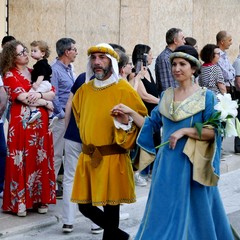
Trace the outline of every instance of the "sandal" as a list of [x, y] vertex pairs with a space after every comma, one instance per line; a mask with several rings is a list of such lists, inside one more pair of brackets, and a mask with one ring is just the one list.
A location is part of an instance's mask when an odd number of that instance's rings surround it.
[[38, 213], [42, 214], [46, 214], [48, 211], [48, 205], [44, 204], [43, 204], [39, 206], [38, 209]]

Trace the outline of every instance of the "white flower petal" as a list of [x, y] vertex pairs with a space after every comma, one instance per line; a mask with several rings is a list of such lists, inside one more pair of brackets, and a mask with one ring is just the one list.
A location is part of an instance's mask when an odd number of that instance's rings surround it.
[[221, 120], [223, 120], [229, 115], [230, 115], [235, 118], [237, 115], [237, 110], [238, 106], [237, 101], [231, 99], [231, 95], [229, 94], [223, 94], [225, 95], [218, 94], [217, 97], [219, 100], [219, 102], [215, 105], [214, 109], [221, 112]]
[[238, 135], [236, 130], [235, 127], [234, 123], [233, 123], [232, 119], [228, 119], [226, 120], [226, 124], [225, 131], [226, 137], [236, 136]]

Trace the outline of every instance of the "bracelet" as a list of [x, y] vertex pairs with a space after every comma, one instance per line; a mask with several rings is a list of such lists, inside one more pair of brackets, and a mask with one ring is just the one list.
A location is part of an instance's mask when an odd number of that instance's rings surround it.
[[46, 106], [48, 106], [48, 101], [46, 101]]
[[43, 97], [43, 96], [42, 92], [39, 92], [41, 96], [42, 99]]

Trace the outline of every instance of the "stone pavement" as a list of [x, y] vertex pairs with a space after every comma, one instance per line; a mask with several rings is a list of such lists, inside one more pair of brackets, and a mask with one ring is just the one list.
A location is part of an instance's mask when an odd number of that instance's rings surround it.
[[[62, 234], [61, 229], [62, 224], [61, 221], [61, 212], [62, 200], [58, 200], [57, 204], [49, 207], [49, 211], [47, 214], [43, 215], [33, 212], [28, 213], [28, 216], [24, 218], [17, 217], [17, 216], [0, 212], [0, 239], [7, 239], [12, 240], [23, 239], [28, 240], [32, 239], [36, 240], [45, 239], [53, 240], [56, 239], [60, 240], [65, 239], [96, 240], [101, 238], [101, 235], [91, 235], [90, 230], [91, 225], [90, 221], [78, 213], [77, 218], [77, 222], [74, 227], [74, 232], [68, 235]], [[225, 208], [231, 223], [240, 234], [240, 159], [240, 155], [233, 154], [233, 139], [229, 138], [223, 142], [223, 146], [224, 154], [221, 163], [221, 168], [222, 174], [219, 183], [219, 188]], [[120, 226], [133, 236], [135, 235], [141, 220], [147, 198], [150, 182], [147, 187], [136, 187], [137, 202], [133, 204], [125, 204], [120, 208], [125, 212], [129, 212], [130, 218], [127, 220], [121, 222]], [[2, 203], [2, 199], [0, 199], [0, 206]]]

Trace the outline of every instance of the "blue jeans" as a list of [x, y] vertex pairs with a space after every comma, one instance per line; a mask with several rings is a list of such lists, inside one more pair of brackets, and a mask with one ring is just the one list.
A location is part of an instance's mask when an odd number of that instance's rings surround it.
[[3, 123], [0, 123], [0, 192], [4, 191], [3, 190], [4, 183], [5, 171], [6, 154], [7, 153], [6, 144], [4, 133]]

